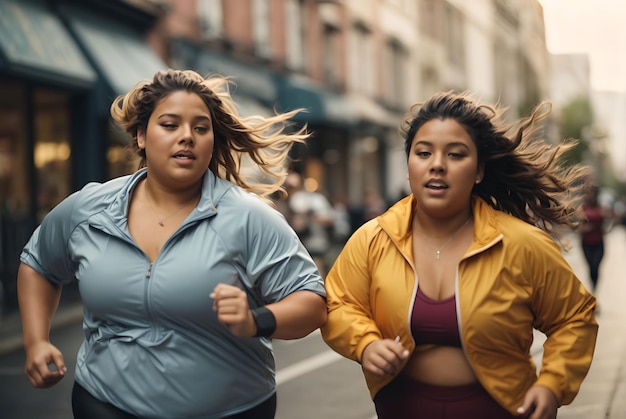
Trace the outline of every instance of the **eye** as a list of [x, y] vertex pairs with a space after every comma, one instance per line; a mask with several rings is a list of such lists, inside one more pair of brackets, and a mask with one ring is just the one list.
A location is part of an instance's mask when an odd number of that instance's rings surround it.
[[454, 159], [461, 159], [465, 157], [467, 155], [464, 153], [454, 152], [450, 152], [452, 153], [449, 153], [449, 157], [453, 158]]
[[199, 126], [195, 128], [196, 131], [201, 134], [207, 134], [205, 133], [209, 132], [209, 128], [204, 126]]
[[161, 126], [166, 129], [171, 130], [178, 128], [176, 124], [168, 123], [162, 123]]
[[416, 151], [416, 155], [421, 158], [426, 158], [430, 156], [431, 154], [431, 152], [427, 151]]

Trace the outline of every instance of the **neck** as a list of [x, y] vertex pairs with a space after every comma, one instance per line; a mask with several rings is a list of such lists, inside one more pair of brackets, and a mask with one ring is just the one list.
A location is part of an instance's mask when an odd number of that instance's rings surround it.
[[143, 183], [144, 193], [147, 197], [154, 205], [167, 207], [184, 205], [198, 202], [201, 196], [201, 184], [189, 188], [173, 189], [166, 188], [161, 185], [150, 181], [147, 177]]
[[444, 241], [452, 235], [453, 235], [463, 228], [469, 221], [472, 217], [472, 213], [470, 209], [466, 213], [457, 215], [452, 218], [438, 219], [432, 217], [423, 211], [414, 211], [412, 222], [413, 228], [431, 240], [440, 241]]
[[435, 251], [435, 257], [438, 261], [440, 259], [442, 250], [459, 234], [470, 221], [472, 217], [470, 213], [464, 222], [446, 235], [442, 235], [438, 236], [433, 240], [431, 237], [426, 235], [418, 219], [417, 214], [414, 218], [414, 224], [427, 245]]

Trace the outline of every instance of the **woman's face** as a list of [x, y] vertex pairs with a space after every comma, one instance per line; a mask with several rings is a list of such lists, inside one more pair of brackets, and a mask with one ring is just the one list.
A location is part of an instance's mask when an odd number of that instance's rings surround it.
[[211, 116], [208, 108], [202, 99], [197, 94], [184, 91], [176, 91], [163, 98], [157, 105], [150, 117], [145, 132], [141, 128], [138, 132], [138, 146], [146, 150], [146, 162], [149, 172], [165, 184], [169, 183], [173, 186], [181, 186], [191, 185], [201, 179], [208, 168], [214, 145], [214, 135]]
[[419, 207], [437, 217], [448, 217], [467, 210], [473, 186], [482, 180], [483, 171], [478, 162], [477, 148], [473, 140], [461, 125], [453, 119], [435, 120], [429, 121], [422, 125], [413, 138], [408, 160], [408, 176], [412, 193], [416, 199]]

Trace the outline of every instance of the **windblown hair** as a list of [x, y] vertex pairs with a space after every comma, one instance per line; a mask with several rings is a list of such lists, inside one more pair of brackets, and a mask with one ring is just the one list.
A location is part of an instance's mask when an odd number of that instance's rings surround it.
[[[248, 191], [256, 194], [269, 202], [268, 196], [275, 192], [285, 195], [282, 185], [287, 174], [286, 162], [291, 146], [296, 143], [303, 143], [310, 136], [305, 127], [290, 132], [290, 119], [303, 109], [298, 109], [269, 117], [255, 116], [241, 117], [230, 92], [231, 82], [229, 78], [217, 75], [211, 75], [205, 78], [191, 70], [169, 70], [157, 72], [152, 79], [137, 83], [127, 94], [116, 98], [110, 108], [113, 119], [125, 130], [132, 140], [131, 148], [141, 159], [139, 168], [146, 167], [146, 157], [145, 150], [139, 148], [137, 141], [138, 130], [147, 128], [149, 118], [160, 101], [174, 92], [183, 91], [197, 94], [206, 104], [211, 116], [215, 136], [213, 154], [208, 168], [217, 176], [230, 181]], [[242, 173], [242, 166], [248, 163], [244, 160], [252, 161], [258, 167], [257, 174], [246, 175]]]
[[562, 141], [556, 146], [548, 143], [540, 137], [541, 129], [540, 122], [547, 118], [551, 110], [550, 102], [542, 102], [533, 109], [529, 116], [511, 124], [504, 123], [503, 116], [506, 109], [495, 105], [481, 104], [471, 99], [467, 92], [461, 93], [446, 92], [436, 94], [425, 102], [413, 105], [400, 128], [400, 132], [405, 141], [405, 151], [408, 159], [413, 139], [420, 127], [430, 120], [452, 119], [463, 126], [476, 145], [478, 152], [478, 163], [484, 165], [484, 178], [481, 183], [474, 185], [472, 193], [481, 197], [494, 208], [513, 215], [550, 233], [557, 233], [555, 227], [567, 226], [573, 229], [577, 227], [580, 217], [581, 192], [590, 169], [583, 164], [567, 164], [563, 155], [578, 144], [576, 139]]

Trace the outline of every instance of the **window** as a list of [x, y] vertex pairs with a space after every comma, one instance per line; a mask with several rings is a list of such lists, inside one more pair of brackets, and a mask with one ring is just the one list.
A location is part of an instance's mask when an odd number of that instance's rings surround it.
[[287, 64], [290, 69], [298, 71], [299, 70], [303, 70], [305, 66], [305, 60], [304, 53], [305, 49], [304, 42], [304, 32], [302, 14], [303, 13], [301, 1], [299, 0], [287, 0], [286, 23], [285, 22], [286, 29]]
[[[15, 280], [19, 263], [19, 256], [23, 246], [26, 242], [35, 227], [32, 217], [32, 194], [33, 186], [30, 169], [30, 150], [28, 134], [27, 111], [27, 90], [24, 84], [14, 81], [0, 81], [0, 134], [0, 286], [8, 297], [7, 302], [15, 301], [16, 285]], [[0, 309], [4, 305], [0, 301]]]
[[270, 25], [269, 0], [253, 0], [253, 25], [255, 49], [256, 53], [261, 57], [268, 58], [271, 56], [270, 29]]
[[323, 76], [325, 81], [332, 86], [338, 86], [340, 83], [340, 79], [338, 75], [338, 71], [337, 62], [339, 62], [339, 58], [340, 48], [339, 43], [340, 39], [339, 34], [340, 33], [338, 29], [330, 25], [324, 25], [323, 32]]
[[405, 85], [406, 77], [405, 70], [407, 66], [408, 56], [407, 52], [397, 40], [391, 40], [385, 45], [384, 56], [384, 92], [385, 102], [398, 108], [403, 108], [405, 103], [405, 95], [406, 90]]
[[464, 56], [465, 52], [464, 43], [464, 27], [463, 16], [457, 9], [450, 5], [449, 4], [446, 10], [447, 18], [447, 33], [446, 42], [448, 57], [448, 61], [457, 69], [464, 70], [465, 60]]
[[349, 54], [350, 64], [349, 77], [348, 79], [351, 89], [370, 96], [374, 96], [377, 90], [374, 75], [374, 64], [376, 61], [373, 55], [373, 45], [372, 34], [364, 24], [357, 23], [353, 28], [350, 40]]
[[36, 91], [34, 97], [35, 112], [34, 117], [35, 128], [34, 161], [37, 178], [37, 222], [41, 222], [44, 216], [63, 199], [71, 193], [71, 165], [70, 161], [71, 153], [69, 112], [68, 106], [69, 98], [64, 93], [41, 89]]
[[203, 0], [197, 2], [198, 6], [198, 13], [200, 20], [202, 33], [205, 39], [212, 39], [221, 38], [223, 35], [223, 17], [222, 0]]

